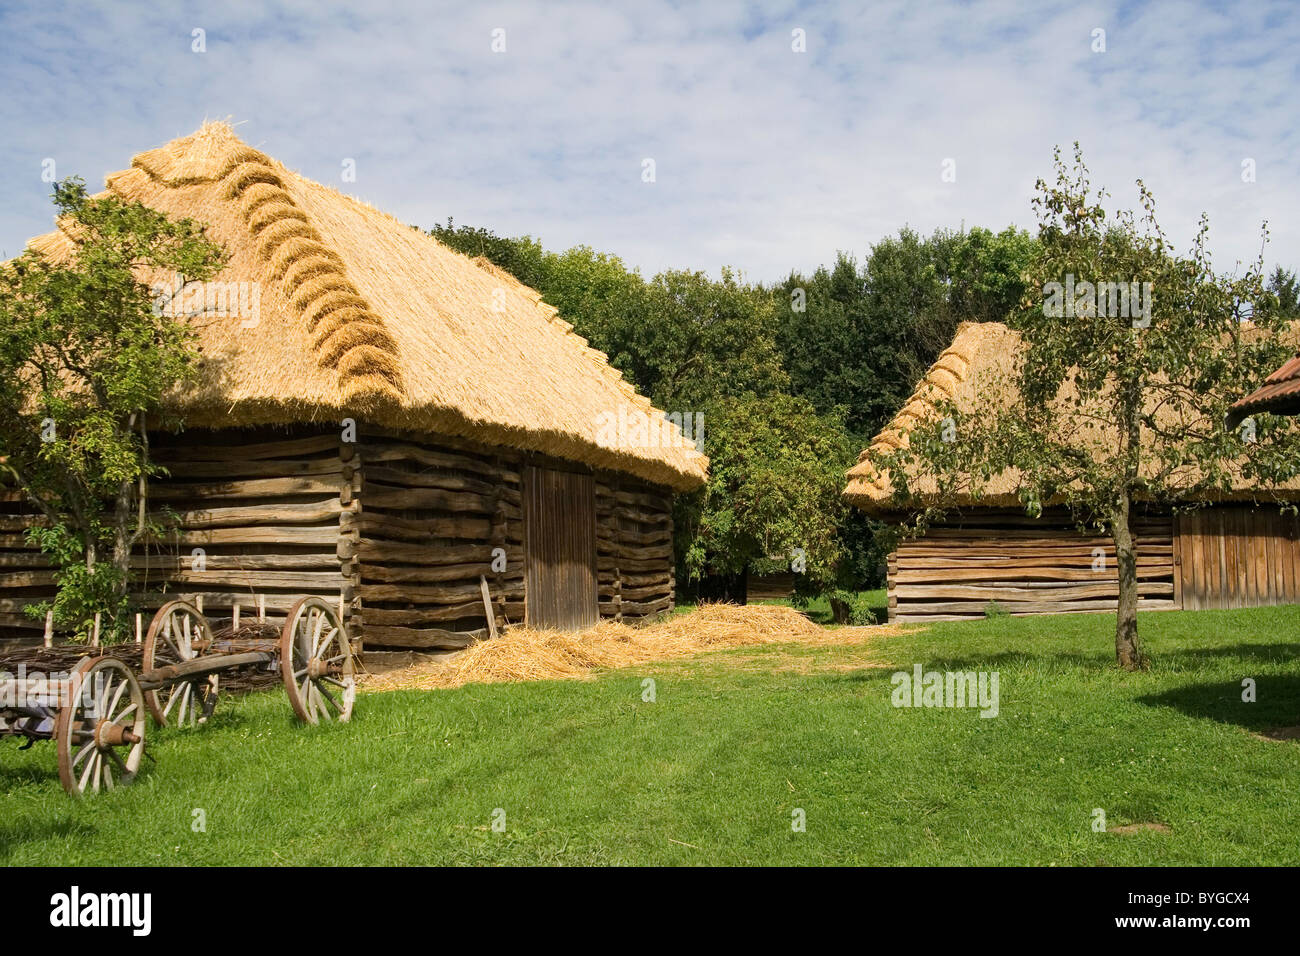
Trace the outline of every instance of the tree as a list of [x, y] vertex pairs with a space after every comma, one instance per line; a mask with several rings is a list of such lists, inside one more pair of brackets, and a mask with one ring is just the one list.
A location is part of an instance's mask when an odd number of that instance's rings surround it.
[[1007, 360], [1007, 371], [983, 384], [974, 407], [962, 414], [953, 402], [940, 403], [936, 417], [913, 431], [908, 448], [876, 458], [904, 500], [911, 482], [930, 481], [938, 492], [918, 517], [919, 526], [941, 513], [959, 492], [978, 498], [993, 476], [1019, 472], [1017, 491], [1030, 515], [1056, 502], [1069, 508], [1079, 523], [1111, 536], [1118, 566], [1116, 661], [1128, 670], [1146, 666], [1137, 631], [1137, 574], [1132, 522], [1135, 507], [1144, 502], [1179, 504], [1229, 489], [1237, 475], [1265, 489], [1300, 472], [1300, 460], [1290, 422], [1263, 416], [1253, 431], [1231, 431], [1222, 426], [1229, 404], [1256, 386], [1288, 354], [1277, 297], [1264, 292], [1261, 261], [1236, 278], [1216, 275], [1205, 247], [1209, 227], [1205, 217], [1188, 256], [1175, 256], [1156, 222], [1153, 197], [1139, 180], [1141, 214], [1123, 211], [1110, 221], [1103, 207], [1104, 191], [1093, 191], [1077, 143], [1072, 169], [1056, 153], [1056, 184], [1038, 183], [1039, 250], [1028, 271], [1030, 294], [1010, 319], [1023, 347]]
[[473, 258], [483, 257], [510, 273], [530, 288], [540, 288], [543, 281], [543, 250], [540, 242], [528, 236], [513, 238], [501, 237], [486, 229], [455, 225], [449, 216], [446, 225], [434, 225], [427, 233], [451, 248]]
[[1271, 275], [1267, 287], [1269, 292], [1278, 297], [1278, 309], [1281, 315], [1291, 319], [1300, 318], [1300, 285], [1294, 270], [1287, 270], [1278, 265]]
[[110, 633], [125, 631], [130, 554], [146, 527], [147, 480], [158, 471], [148, 460], [147, 428], [167, 424], [164, 396], [193, 378], [196, 356], [190, 326], [155, 307], [155, 295], [140, 277], [161, 271], [203, 281], [221, 266], [221, 250], [204, 238], [202, 228], [189, 220], [171, 221], [161, 213], [114, 197], [91, 199], [80, 179], [57, 183], [53, 197], [67, 231], [79, 239], [68, 261], [56, 263], [31, 250], [0, 267], [0, 418], [0, 461], [6, 474], [46, 520], [30, 532], [55, 564], [59, 592], [52, 606], [57, 624], [84, 632], [96, 610], [104, 612]]
[[844, 471], [854, 459], [855, 448], [838, 417], [818, 415], [807, 401], [779, 393], [763, 398], [752, 395], [722, 398], [715, 403], [706, 433], [706, 449], [710, 458], [710, 476], [703, 493], [680, 499], [674, 524], [686, 577], [740, 580], [735, 594], [717, 595], [743, 597], [745, 574], [756, 561], [775, 557], [823, 587], [833, 582], [841, 556], [837, 530], [844, 506], [841, 497]]
[[864, 440], [878, 431], [901, 406], [918, 380], [949, 343], [960, 321], [1001, 321], [1023, 298], [1023, 275], [1036, 243], [1026, 232], [1009, 227], [998, 234], [978, 227], [964, 233], [938, 230], [926, 239], [907, 227], [873, 245], [861, 267], [842, 251], [831, 267], [821, 267], [809, 276], [793, 274], [774, 289], [777, 343], [791, 380], [791, 392], [811, 401], [821, 414], [843, 405], [848, 428]]
[[1002, 321], [1017, 308], [1025, 293], [1024, 271], [1032, 260], [1037, 248], [1037, 241], [1026, 231], [1009, 226], [997, 234], [978, 226], [944, 244], [952, 250], [944, 272], [948, 287], [947, 311], [951, 322], [972, 321], [987, 322]]

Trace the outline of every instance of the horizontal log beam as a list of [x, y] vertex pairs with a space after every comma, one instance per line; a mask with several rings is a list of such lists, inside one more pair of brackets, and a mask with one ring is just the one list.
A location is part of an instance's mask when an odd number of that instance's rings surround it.
[[213, 587], [218, 588], [230, 587], [247, 588], [253, 592], [271, 589], [290, 589], [297, 588], [317, 592], [332, 590], [336, 591], [343, 586], [345, 579], [340, 570], [316, 572], [265, 570], [254, 571], [209, 569], [205, 571], [185, 571], [168, 574], [165, 580], [172, 585], [185, 585], [197, 588]]
[[334, 524], [322, 524], [311, 526], [271, 526], [214, 528], [164, 533], [148, 539], [163, 545], [249, 544], [281, 544], [304, 545], [326, 544], [332, 547], [338, 539], [341, 530]]
[[199, 500], [229, 498], [244, 498], [263, 499], [284, 496], [313, 494], [322, 495], [337, 495], [343, 483], [341, 476], [333, 479], [318, 477], [282, 477], [195, 483], [171, 481], [156, 482], [149, 488], [149, 494], [152, 499], [160, 501]]
[[[492, 562], [494, 546], [489, 543], [464, 545], [442, 546], [387, 541], [379, 539], [365, 538], [358, 544], [357, 553], [366, 563], [383, 564], [401, 563], [428, 566], [477, 563], [487, 566]], [[523, 550], [506, 548], [507, 568], [523, 565]]]
[[456, 492], [466, 492], [490, 498], [499, 493], [509, 501], [512, 497], [517, 502], [520, 494], [514, 489], [505, 489], [498, 483], [475, 479], [439, 471], [410, 472], [388, 467], [378, 466], [368, 462], [363, 469], [368, 488], [374, 483], [400, 488], [431, 488]]
[[[1007, 605], [1006, 610], [1012, 615], [1101, 611], [1115, 611], [1117, 602], [1113, 599], [1107, 600], [1052, 602], [1019, 602], [1014, 607]], [[933, 620], [951, 619], [947, 615], [955, 615], [959, 617], [980, 617], [984, 615], [960, 615], [961, 604], [948, 603], [900, 603], [891, 619], [911, 621], [924, 619], [920, 615], [937, 615]], [[1138, 611], [1177, 609], [1173, 600], [1139, 600]]]
[[[1026, 585], [979, 586], [944, 585], [897, 585], [896, 592], [899, 602], [941, 598], [1006, 603], [1021, 601], [1040, 601], [1048, 598], [1059, 601], [1118, 596], [1118, 581], [1086, 585], [1068, 584], [1034, 587]], [[1173, 582], [1139, 582], [1137, 586], [1140, 596], [1173, 595]]]
[[420, 629], [392, 626], [374, 626], [367, 624], [364, 628], [364, 638], [367, 646], [442, 649], [462, 649], [487, 637], [486, 629], [461, 632], [432, 628]]
[[250, 461], [226, 461], [204, 462], [180, 460], [162, 460], [158, 462], [166, 468], [168, 475], [151, 482], [151, 491], [160, 484], [173, 479], [178, 480], [205, 479], [252, 480], [265, 478], [342, 477], [343, 462], [335, 455], [330, 457], [303, 460], [269, 459]]
[[[420, 607], [396, 608], [381, 608], [365, 604], [361, 616], [366, 628], [372, 624], [387, 625], [415, 624], [429, 622], [482, 618], [484, 610], [480, 594], [476, 600], [454, 605], [428, 605]], [[509, 618], [522, 619], [525, 609], [521, 600], [505, 603], [504, 612]], [[500, 605], [494, 601], [494, 607], [499, 609]]]
[[514, 570], [499, 576], [492, 572], [489, 564], [485, 562], [456, 565], [430, 566], [397, 566], [362, 563], [359, 573], [363, 582], [401, 583], [432, 583], [476, 580], [480, 575], [490, 576], [493, 581], [522, 581], [524, 574], [522, 561], [514, 566]]
[[[900, 570], [891, 577], [896, 584], [942, 583], [952, 581], [984, 581], [992, 579], [1036, 581], [1075, 581], [1118, 580], [1118, 570], [1113, 562], [1105, 570], [1097, 571], [1087, 568], [1037, 567], [981, 567], [975, 568], [953, 567], [919, 570]], [[1175, 567], [1171, 564], [1139, 564], [1136, 570], [1138, 579], [1171, 578]]]
[[[363, 601], [392, 602], [401, 602], [413, 604], [456, 604], [468, 602], [474, 597], [482, 598], [479, 584], [456, 586], [430, 586], [371, 584], [362, 583], [356, 590]], [[521, 583], [518, 587], [494, 588], [495, 596], [522, 597], [524, 589]]]
[[199, 445], [176, 443], [155, 439], [153, 453], [158, 460], [239, 462], [261, 459], [288, 459], [324, 451], [337, 451], [341, 444], [341, 430], [318, 435], [267, 442], [229, 445], [213, 443]]
[[[204, 559], [208, 571], [229, 570], [237, 571], [296, 570], [338, 570], [340, 563], [333, 551], [322, 551], [314, 553], [270, 554], [224, 554], [207, 552]], [[131, 558], [130, 567], [135, 570], [157, 571], [163, 573], [191, 571], [195, 560], [191, 553], [165, 554], [154, 553]]]
[[432, 517], [414, 520], [363, 510], [356, 518], [357, 525], [366, 537], [379, 533], [403, 540], [425, 543], [431, 538], [441, 538], [479, 542], [488, 540], [492, 530], [491, 522], [484, 518], [446, 517]]

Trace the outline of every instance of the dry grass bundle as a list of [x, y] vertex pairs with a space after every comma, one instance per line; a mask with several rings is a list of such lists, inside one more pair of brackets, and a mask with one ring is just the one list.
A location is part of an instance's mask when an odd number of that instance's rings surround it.
[[[607, 621], [581, 633], [514, 628], [497, 638], [477, 642], [450, 659], [419, 664], [401, 671], [364, 678], [368, 690], [428, 689], [451, 688], [466, 684], [542, 680], [587, 679], [595, 668], [619, 668], [656, 661], [683, 658], [703, 652], [753, 645], [792, 643], [841, 643], [862, 641], [864, 628], [825, 630], [791, 607], [735, 604], [704, 604], [691, 612], [635, 627]], [[882, 628], [871, 628], [872, 633], [884, 633]]]

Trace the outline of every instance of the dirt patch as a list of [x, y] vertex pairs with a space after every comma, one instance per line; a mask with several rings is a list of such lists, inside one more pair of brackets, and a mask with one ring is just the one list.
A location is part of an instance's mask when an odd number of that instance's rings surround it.
[[1115, 834], [1126, 835], [1142, 831], [1148, 831], [1164, 833], [1171, 832], [1171, 828], [1165, 824], [1154, 822], [1144, 822], [1124, 825], [1107, 829], [1107, 832]]
[[1270, 728], [1260, 733], [1250, 734], [1257, 739], [1275, 742], [1283, 742], [1300, 740], [1300, 725]]
[[[770, 605], [704, 604], [688, 614], [672, 616], [643, 626], [606, 622], [578, 633], [512, 628], [498, 638], [476, 642], [450, 658], [417, 663], [410, 667], [364, 678], [361, 686], [372, 691], [450, 688], [464, 684], [588, 678], [596, 668], [617, 668], [692, 657], [701, 653], [754, 645], [794, 644], [819, 647], [859, 645], [902, 632], [898, 625], [823, 629], [792, 608]], [[768, 671], [780, 666], [801, 667], [797, 655], [788, 655], [789, 660], [757, 662], [766, 655], [754, 655], [756, 666]]]

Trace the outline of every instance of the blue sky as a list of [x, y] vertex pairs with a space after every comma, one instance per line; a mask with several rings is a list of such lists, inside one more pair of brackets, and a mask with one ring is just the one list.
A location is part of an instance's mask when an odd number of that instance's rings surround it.
[[[1224, 272], [1258, 254], [1261, 221], [1269, 221], [1268, 261], [1300, 266], [1299, 6], [1292, 2], [1243, 4], [859, 3], [431, 3], [61, 3], [0, 1], [0, 256], [15, 255], [30, 236], [50, 229], [49, 185], [40, 179], [44, 159], [99, 188], [105, 173], [126, 167], [134, 154], [195, 130], [205, 119], [230, 119], [243, 139], [296, 169], [423, 227], [446, 219], [539, 238], [551, 249], [586, 243], [652, 273], [662, 268], [739, 269], [752, 280], [771, 280], [830, 261], [840, 248], [860, 256], [874, 241], [906, 224], [927, 232], [938, 226], [1034, 224], [1030, 202], [1036, 177], [1051, 175], [1051, 147], [1079, 140], [1096, 179], [1123, 205], [1135, 205], [1138, 176], [1155, 191], [1161, 224], [1181, 248], [1190, 243], [1200, 212], [1209, 213], [1215, 265]], [[356, 160], [356, 182], [341, 182], [343, 160]], [[194, 29], [205, 30], [206, 53], [192, 52]], [[944, 160], [955, 160], [956, 182], [941, 181]], [[1255, 160], [1256, 181], [1242, 182], [1242, 162]], [[806, 33], [806, 53], [791, 50], [796, 28]], [[655, 183], [641, 181], [646, 158], [655, 160]], [[491, 50], [497, 28], [505, 30], [505, 53]], [[1105, 52], [1093, 52], [1095, 29], [1105, 29]]]

